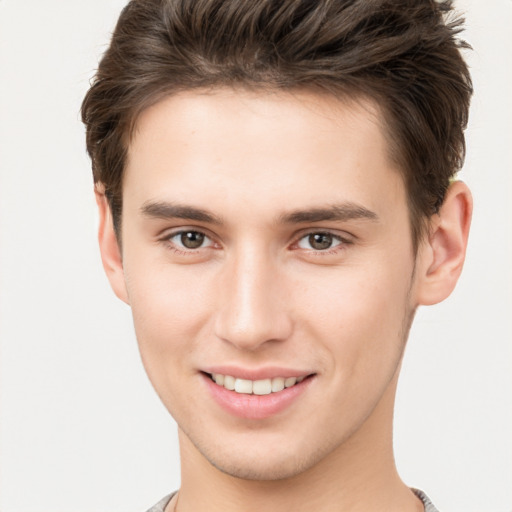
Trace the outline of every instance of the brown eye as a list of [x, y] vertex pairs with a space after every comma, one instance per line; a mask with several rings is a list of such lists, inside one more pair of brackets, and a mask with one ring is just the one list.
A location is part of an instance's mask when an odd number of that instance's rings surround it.
[[327, 249], [331, 247], [333, 242], [333, 236], [327, 233], [315, 233], [309, 235], [308, 240], [311, 247], [316, 250], [323, 250]]
[[188, 249], [194, 249], [198, 248], [202, 246], [206, 237], [205, 237], [204, 233], [199, 232], [195, 231], [188, 231], [180, 233], [180, 241], [183, 246]]
[[316, 251], [322, 251], [333, 248], [343, 243], [343, 240], [339, 237], [330, 233], [326, 232], [314, 232], [316, 233], [311, 233], [303, 237], [299, 240], [298, 245], [301, 249], [304, 249]]
[[161, 240], [172, 248], [182, 254], [190, 253], [190, 257], [195, 254], [194, 250], [215, 248], [216, 246], [215, 242], [208, 235], [203, 232], [192, 229], [185, 229], [180, 231], [176, 231], [166, 236]]

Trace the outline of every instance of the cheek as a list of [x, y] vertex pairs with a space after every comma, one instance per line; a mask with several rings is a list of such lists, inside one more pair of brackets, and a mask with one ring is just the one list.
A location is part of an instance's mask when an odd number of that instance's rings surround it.
[[140, 265], [134, 265], [127, 262], [125, 266], [125, 276], [134, 322], [135, 329], [142, 357], [146, 364], [151, 364], [154, 358], [154, 365], [172, 364], [183, 359], [184, 354], [192, 350], [196, 341], [200, 338], [200, 332], [206, 328], [214, 299], [209, 293], [212, 288], [209, 273], [199, 272], [192, 266], [175, 266], [159, 263], [148, 264], [142, 272]]
[[196, 403], [197, 397], [188, 392], [188, 378], [196, 375], [194, 358], [210, 317], [212, 301], [207, 294], [210, 287], [208, 279], [204, 276], [200, 279], [193, 267], [174, 267], [169, 264], [148, 264], [144, 272], [139, 271], [142, 267], [126, 265], [125, 272], [137, 341], [142, 361], [147, 374], [154, 388], [162, 401], [177, 420], [181, 411], [192, 411], [200, 406]]
[[296, 306], [303, 311], [303, 328], [308, 330], [311, 337], [321, 341], [331, 360], [333, 371], [341, 376], [362, 372], [374, 376], [388, 371], [384, 363], [394, 364], [401, 353], [405, 340], [404, 326], [408, 323], [410, 309], [409, 300], [410, 275], [403, 270], [411, 264], [400, 267], [400, 272], [394, 271], [395, 267], [376, 262], [372, 265], [359, 268], [338, 268], [321, 279], [317, 279], [307, 287], [307, 299]]

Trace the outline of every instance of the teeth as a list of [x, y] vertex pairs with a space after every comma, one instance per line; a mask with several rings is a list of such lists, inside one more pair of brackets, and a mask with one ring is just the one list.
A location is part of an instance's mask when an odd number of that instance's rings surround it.
[[291, 387], [292, 386], [296, 384], [297, 380], [295, 377], [288, 377], [290, 378], [286, 378], [284, 382], [285, 388]]
[[283, 390], [285, 386], [285, 379], [280, 377], [272, 378], [272, 382], [271, 387], [272, 392], [278, 392]]
[[253, 394], [260, 395], [265, 395], [270, 394], [272, 390], [271, 387], [271, 379], [265, 379], [263, 380], [258, 380], [253, 382], [252, 389]]
[[224, 387], [229, 390], [235, 390], [235, 383], [236, 381], [234, 377], [226, 375], [225, 377], [224, 375]]
[[241, 379], [237, 378], [235, 381], [235, 391], [238, 393], [251, 394], [253, 390], [253, 382], [250, 380]]
[[238, 393], [245, 394], [266, 395], [272, 393], [281, 391], [286, 388], [294, 386], [294, 385], [303, 381], [306, 376], [285, 378], [281, 377], [276, 377], [272, 379], [267, 379], [252, 381], [252, 380], [236, 378], [232, 376], [213, 373], [211, 376], [213, 381], [227, 389], [232, 390]]

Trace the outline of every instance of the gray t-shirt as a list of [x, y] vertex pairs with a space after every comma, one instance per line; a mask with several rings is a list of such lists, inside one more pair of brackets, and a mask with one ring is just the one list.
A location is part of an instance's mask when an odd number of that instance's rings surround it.
[[[425, 512], [439, 512], [426, 495], [421, 491], [417, 489], [412, 489], [415, 495], [423, 502], [424, 506]], [[164, 512], [166, 507], [174, 495], [176, 493], [172, 493], [161, 500], [155, 505], [146, 512]]]
[[424, 505], [425, 512], [439, 512], [437, 508], [434, 506], [430, 500], [423, 491], [416, 489], [412, 488], [414, 489], [411, 489], [417, 497], [421, 500]]
[[164, 512], [166, 507], [176, 493], [178, 491], [175, 491], [175, 492], [165, 497], [147, 511], [148, 512]]

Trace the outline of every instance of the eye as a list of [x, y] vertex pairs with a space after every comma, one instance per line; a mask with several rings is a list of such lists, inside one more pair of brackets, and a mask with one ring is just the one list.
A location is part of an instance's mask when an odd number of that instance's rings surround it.
[[191, 230], [186, 231], [181, 231], [170, 236], [168, 239], [171, 243], [178, 247], [187, 249], [192, 250], [204, 247], [209, 247], [213, 245], [213, 241], [202, 232]]
[[322, 251], [333, 248], [341, 244], [342, 244], [343, 240], [339, 237], [327, 232], [314, 232], [316, 233], [311, 233], [301, 238], [297, 244], [299, 248], [318, 251]]

